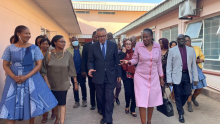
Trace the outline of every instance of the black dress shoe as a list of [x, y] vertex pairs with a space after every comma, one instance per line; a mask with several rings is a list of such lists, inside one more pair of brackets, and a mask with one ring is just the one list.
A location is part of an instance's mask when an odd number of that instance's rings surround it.
[[95, 106], [91, 106], [90, 110], [95, 110], [96, 107]]
[[98, 112], [101, 116], [102, 114], [102, 113], [100, 109], [98, 109]]
[[184, 123], [185, 123], [185, 120], [183, 115], [179, 115], [179, 122]]
[[106, 119], [104, 118], [102, 118], [100, 122], [100, 124], [105, 124], [106, 123]]
[[131, 115], [134, 117], [137, 117], [137, 114], [132, 112], [131, 111]]
[[120, 102], [118, 98], [114, 99], [116, 100], [116, 104], [119, 105], [120, 105]]
[[110, 123], [106, 123], [109, 124], [114, 124], [112, 122]]

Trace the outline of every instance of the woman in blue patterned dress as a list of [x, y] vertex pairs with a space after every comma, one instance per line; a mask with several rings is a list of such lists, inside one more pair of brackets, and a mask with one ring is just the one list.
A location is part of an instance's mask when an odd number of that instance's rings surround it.
[[[16, 120], [29, 120], [30, 124], [34, 124], [34, 117], [41, 115], [55, 107], [58, 104], [56, 99], [50, 90], [42, 77], [39, 72], [42, 64], [43, 55], [38, 47], [29, 43], [28, 42], [31, 37], [30, 32], [28, 28], [24, 26], [17, 26], [14, 33], [15, 38], [14, 40], [14, 44], [9, 45], [5, 50], [2, 57], [3, 61], [3, 67], [7, 74], [5, 85], [0, 105], [0, 118], [7, 119], [7, 124], [14, 124]], [[11, 61], [11, 67], [9, 65]]]

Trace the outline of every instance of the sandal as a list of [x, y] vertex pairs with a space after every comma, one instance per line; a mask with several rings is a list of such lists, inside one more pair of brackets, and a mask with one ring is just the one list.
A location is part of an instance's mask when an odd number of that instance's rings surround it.
[[127, 111], [125, 108], [125, 113], [128, 114], [129, 114], [129, 108]]
[[170, 93], [169, 98], [173, 101], [171, 102], [175, 103], [175, 98], [172, 97]]
[[51, 120], [54, 120], [56, 117], [56, 115], [54, 114], [51, 115]]
[[41, 122], [44, 123], [46, 123], [48, 118], [46, 117], [47, 118], [43, 118]]
[[55, 123], [58, 121], [55, 120], [54, 124], [58, 124], [59, 124], [60, 118], [58, 122], [59, 123]]
[[135, 112], [131, 112], [131, 114], [133, 117], [137, 117], [137, 114]]

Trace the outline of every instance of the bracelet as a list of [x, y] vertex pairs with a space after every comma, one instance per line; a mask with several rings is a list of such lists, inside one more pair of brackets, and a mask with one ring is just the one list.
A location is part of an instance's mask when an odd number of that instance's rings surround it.
[[78, 84], [78, 82], [73, 82], [76, 83]]

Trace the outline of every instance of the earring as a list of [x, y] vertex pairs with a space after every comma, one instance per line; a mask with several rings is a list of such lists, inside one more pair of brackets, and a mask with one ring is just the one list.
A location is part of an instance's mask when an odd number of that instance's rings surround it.
[[18, 36], [21, 41], [23, 42], [20, 36]]

